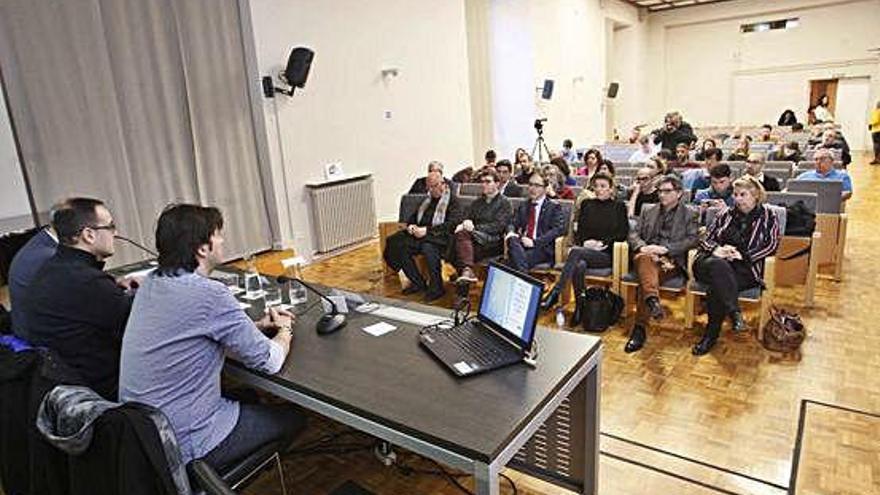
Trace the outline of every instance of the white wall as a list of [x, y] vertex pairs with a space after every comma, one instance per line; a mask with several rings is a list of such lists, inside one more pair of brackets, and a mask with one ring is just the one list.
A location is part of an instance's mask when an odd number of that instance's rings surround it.
[[[312, 230], [304, 182], [321, 178], [324, 163], [341, 159], [346, 172], [372, 172], [376, 185], [378, 218], [396, 220], [399, 196], [417, 176], [424, 175], [428, 160], [440, 159], [451, 172], [470, 162], [473, 148], [472, 139], [464, 0], [379, 0], [368, 2], [353, 0], [251, 0], [250, 5], [260, 75], [275, 74], [285, 65], [291, 47], [304, 45], [316, 51], [307, 85], [292, 98], [281, 96], [263, 101], [277, 203], [283, 216], [289, 210], [289, 218], [280, 219], [283, 241], [306, 255], [313, 253]], [[399, 68], [399, 76], [388, 81], [381, 80], [381, 68]], [[391, 111], [391, 119], [384, 118], [384, 111]]]
[[[492, 42], [490, 48], [494, 127], [497, 151], [508, 158], [516, 147], [531, 148], [536, 136], [532, 126], [535, 117], [546, 117], [545, 138], [551, 150], [560, 148], [563, 139], [571, 138], [577, 147], [604, 141], [606, 136], [606, 102], [604, 96], [609, 80], [609, 72], [622, 63], [608, 61], [610, 48], [607, 30], [615, 24], [633, 27], [634, 31], [645, 29], [635, 8], [618, 0], [493, 0], [491, 20]], [[619, 76], [621, 84], [631, 99], [622, 105], [638, 105], [636, 86], [637, 69], [621, 69]], [[553, 79], [555, 83], [553, 98], [549, 101], [538, 100], [536, 88], [542, 85], [544, 79]], [[626, 45], [629, 54], [641, 56], [642, 49], [634, 42]]]
[[[800, 120], [804, 121], [809, 95], [809, 79], [872, 77], [872, 96], [880, 95], [880, 60], [868, 52], [867, 48], [880, 46], [880, 0], [781, 0], [770, 2], [759, 0], [741, 0], [702, 7], [689, 8], [649, 15], [648, 71], [654, 83], [646, 85], [648, 114], [659, 118], [668, 110], [679, 109], [693, 125], [775, 123], [784, 108], [794, 109]], [[798, 16], [801, 25], [793, 29], [753, 33], [740, 33], [740, 24], [782, 19]]]
[[0, 177], [4, 178], [0, 182], [0, 232], [14, 230], [33, 226], [31, 215], [23, 179], [4, 98], [0, 95]]

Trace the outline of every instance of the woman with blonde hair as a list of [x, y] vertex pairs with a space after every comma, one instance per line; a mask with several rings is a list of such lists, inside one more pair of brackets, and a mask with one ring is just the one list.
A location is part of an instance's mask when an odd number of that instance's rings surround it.
[[738, 333], [745, 330], [745, 324], [738, 302], [739, 291], [762, 286], [765, 258], [774, 254], [779, 244], [779, 223], [775, 213], [765, 205], [766, 193], [762, 185], [756, 178], [747, 175], [733, 182], [734, 207], [722, 208], [716, 215], [699, 247], [699, 251], [693, 265], [693, 269], [696, 280], [708, 286], [706, 301], [709, 318], [704, 337], [692, 349], [694, 356], [708, 353], [717, 341], [723, 320], [729, 316], [733, 325], [733, 331]]

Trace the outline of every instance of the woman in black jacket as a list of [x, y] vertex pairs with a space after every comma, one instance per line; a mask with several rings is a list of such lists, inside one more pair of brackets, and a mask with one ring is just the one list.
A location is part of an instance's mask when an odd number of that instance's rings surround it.
[[708, 229], [705, 239], [701, 244], [693, 268], [696, 280], [708, 286], [706, 301], [709, 319], [705, 334], [700, 342], [692, 348], [693, 355], [705, 355], [716, 343], [723, 320], [727, 317], [731, 318], [734, 332], [745, 331], [745, 324], [738, 302], [739, 291], [762, 286], [765, 258], [774, 254], [778, 246], [780, 233], [777, 215], [765, 205], [766, 193], [760, 182], [747, 174], [733, 183], [735, 206], [719, 212]]
[[[585, 276], [587, 268], [607, 268], [612, 266], [612, 252], [614, 242], [624, 241], [628, 235], [629, 227], [626, 206], [623, 202], [616, 199], [614, 195], [614, 181], [609, 175], [597, 173], [590, 179], [590, 186], [595, 194], [595, 198], [584, 200], [579, 210], [573, 245], [570, 250], [559, 280], [542, 303], [542, 309], [546, 310], [556, 305], [560, 295], [568, 280], [572, 280], [576, 294], [580, 294], [584, 289]], [[570, 324], [574, 327], [580, 323], [581, 317], [578, 304]]]

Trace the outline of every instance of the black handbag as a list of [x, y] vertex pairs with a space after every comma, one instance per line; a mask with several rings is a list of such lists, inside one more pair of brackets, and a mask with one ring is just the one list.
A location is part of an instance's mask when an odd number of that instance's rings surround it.
[[577, 296], [577, 304], [580, 310], [582, 326], [585, 331], [592, 332], [601, 332], [605, 330], [616, 323], [620, 317], [624, 306], [622, 298], [618, 295], [603, 287], [588, 287]]

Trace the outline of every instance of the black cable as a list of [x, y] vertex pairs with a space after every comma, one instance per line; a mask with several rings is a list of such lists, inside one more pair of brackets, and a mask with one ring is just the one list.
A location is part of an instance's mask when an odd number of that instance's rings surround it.
[[512, 478], [502, 473], [499, 473], [499, 476], [507, 480], [510, 484], [513, 491], [513, 495], [518, 495], [518, 490], [516, 485]]
[[124, 241], [140, 249], [154, 257], [158, 257], [158, 254], [154, 251], [126, 237], [116, 234], [118, 235], [114, 235], [114, 238], [120, 240]]

